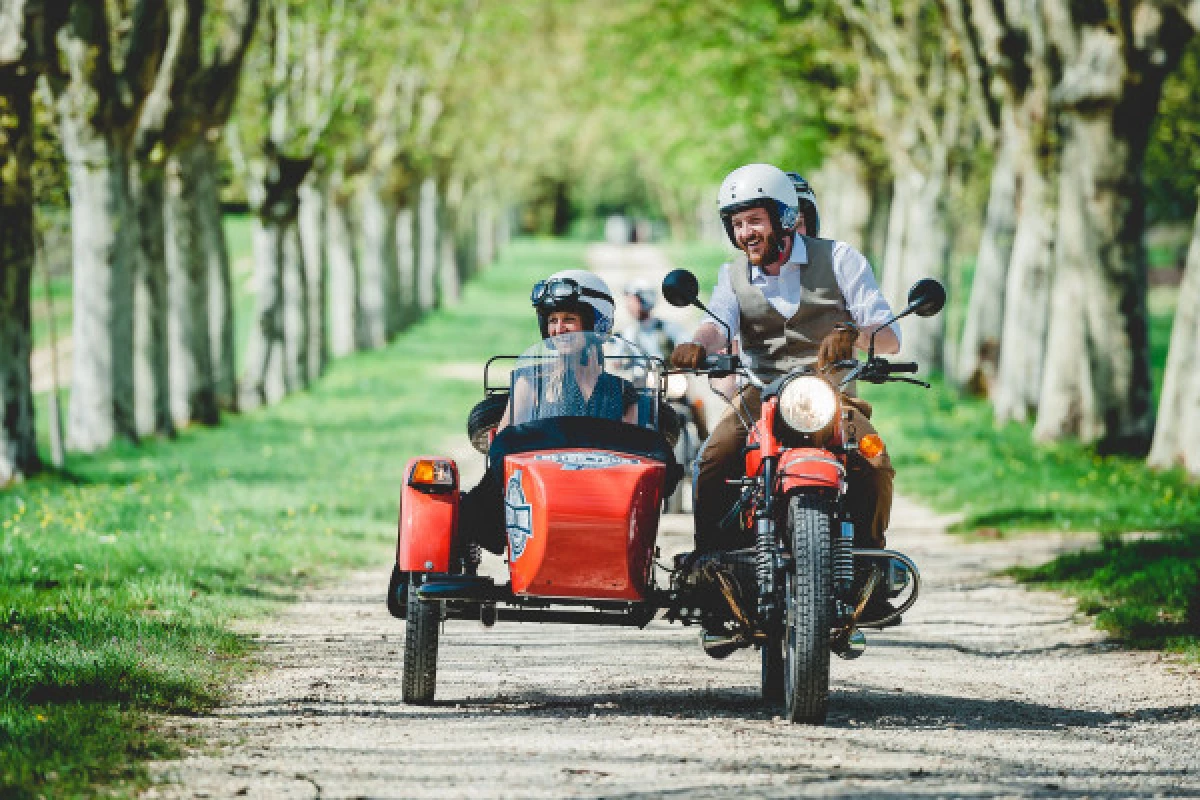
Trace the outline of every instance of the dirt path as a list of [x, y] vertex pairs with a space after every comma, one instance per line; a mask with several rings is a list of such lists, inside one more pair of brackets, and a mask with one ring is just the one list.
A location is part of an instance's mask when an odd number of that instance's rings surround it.
[[[758, 701], [758, 663], [752, 651], [714, 662], [701, 653], [695, 631], [654, 621], [645, 631], [500, 623], [490, 631], [470, 622], [447, 622], [441, 648], [437, 706], [413, 707], [400, 703], [403, 624], [388, 616], [381, 601], [386, 569], [355, 576], [339, 587], [314, 593], [258, 632], [265, 668], [211, 718], [189, 721], [184, 732], [227, 747], [157, 768], [164, 784], [151, 797], [628, 797], [680, 793], [690, 796], [862, 795], [1200, 796], [1200, 674], [1150, 655], [1119, 651], [1073, 615], [1070, 603], [1051, 594], [1028, 592], [992, 575], [997, 564], [1044, 558], [1060, 542], [1037, 538], [963, 545], [940, 531], [942, 521], [910, 502], [899, 503], [892, 538], [921, 564], [928, 591], [900, 628], [872, 635], [861, 660], [834, 663], [830, 720], [823, 729], [785, 725]], [[686, 518], [670, 518], [666, 526], [668, 546], [685, 544]]]
[[[785, 725], [758, 700], [759, 665], [752, 650], [715, 662], [700, 651], [695, 630], [654, 622], [644, 631], [581, 626], [447, 623], [439, 656], [438, 703], [430, 708], [400, 703], [404, 627], [383, 608], [388, 553], [380, 553], [380, 568], [311, 595], [256, 631], [264, 668], [211, 717], [178, 723], [208, 745], [183, 761], [156, 765], [153, 797], [347, 798], [749, 796], [1200, 796], [1200, 671], [1147, 654], [1120, 651], [1074, 614], [1072, 603], [1052, 594], [1027, 592], [994, 574], [1001, 565], [1038, 562], [1071, 543], [1047, 536], [966, 544], [943, 533], [947, 520], [901, 498], [894, 512], [890, 541], [917, 559], [926, 581], [922, 598], [898, 629], [868, 634], [867, 654], [855, 662], [834, 661], [830, 720], [824, 728]], [[660, 539], [667, 553], [688, 545], [689, 519], [668, 516]], [[480, 468], [476, 459], [466, 471], [463, 483], [472, 484]]]

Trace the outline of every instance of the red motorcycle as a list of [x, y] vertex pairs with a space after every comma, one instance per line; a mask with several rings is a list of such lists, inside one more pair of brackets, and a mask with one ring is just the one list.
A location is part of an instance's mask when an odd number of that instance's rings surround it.
[[[752, 547], [678, 558], [660, 586], [654, 560], [660, 509], [683, 473], [666, 434], [679, 429], [665, 401], [666, 373], [662, 362], [616, 338], [580, 333], [545, 341], [518, 357], [494, 357], [484, 369], [485, 400], [473, 412], [469, 432], [503, 476], [509, 579], [504, 585], [476, 574], [477, 553], [454, 546], [459, 496], [457, 464], [433, 455], [410, 460], [402, 493], [396, 562], [388, 592], [388, 610], [406, 621], [403, 691], [405, 703], [430, 703], [434, 699], [440, 627], [445, 619], [476, 619], [489, 627], [502, 620], [643, 627], [663, 611], [666, 621], [703, 625], [705, 651], [718, 658], [750, 645], [761, 649], [763, 699], [782, 703], [792, 722], [823, 723], [828, 705], [829, 654], [857, 657], [866, 645], [860, 628], [887, 625], [915, 603], [920, 582], [915, 563], [897, 551], [854, 549], [851, 515], [845, 506], [846, 455], [861, 444], [840, 423], [839, 395], [826, 379], [803, 369], [765, 385], [735, 355], [712, 356], [702, 371], [714, 375], [740, 374], [763, 390], [763, 416], [753, 424], [737, 524], [751, 534]], [[626, 405], [622, 420], [578, 411], [562, 403], [567, 388], [610, 383], [619, 377]], [[921, 382], [894, 375], [915, 370], [915, 365], [891, 364], [870, 354], [866, 362], [842, 362], [848, 380]], [[934, 281], [914, 285], [904, 314], [936, 314], [944, 302], [944, 289]], [[663, 295], [675, 305], [699, 304], [696, 277], [679, 269], [664, 280]], [[879, 589], [900, 600], [888, 619], [864, 619], [867, 600]], [[486, 426], [508, 408], [510, 424], [495, 435]], [[508, 381], [495, 386], [492, 370], [511, 366]]]

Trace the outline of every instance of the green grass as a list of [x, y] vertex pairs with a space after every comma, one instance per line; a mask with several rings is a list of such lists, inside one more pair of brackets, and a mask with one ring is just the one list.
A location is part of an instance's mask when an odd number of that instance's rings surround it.
[[582, 262], [581, 245], [517, 242], [503, 260], [466, 288], [461, 306], [429, 316], [385, 350], [338, 362], [316, 388], [269, 409], [228, 419], [220, 428], [184, 430], [176, 442], [149, 442], [139, 448], [119, 446], [97, 456], [70, 458], [69, 474], [43, 477], [0, 494], [0, 797], [85, 796], [96, 783], [111, 783], [130, 791], [144, 779], [137, 762], [146, 757], [172, 753], [173, 745], [153, 729], [153, 713], [195, 713], [210, 707], [245, 662], [247, 642], [229, 631], [232, 619], [270, 612], [297, 590], [351, 566], [386, 563], [394, 542], [395, 506], [402, 468], [408, 456], [440, 448], [448, 437], [462, 435], [466, 411], [481, 395], [478, 381], [464, 381], [441, 369], [447, 362], [480, 361], [498, 351], [519, 352], [537, 335], [525, 300], [533, 279]]

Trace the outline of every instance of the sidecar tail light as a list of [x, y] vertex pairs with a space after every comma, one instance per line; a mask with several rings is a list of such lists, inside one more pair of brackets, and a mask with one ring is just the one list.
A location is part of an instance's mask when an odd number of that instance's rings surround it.
[[409, 486], [431, 492], [449, 491], [455, 488], [457, 484], [457, 476], [452, 462], [441, 459], [422, 459], [415, 462], [409, 481]]

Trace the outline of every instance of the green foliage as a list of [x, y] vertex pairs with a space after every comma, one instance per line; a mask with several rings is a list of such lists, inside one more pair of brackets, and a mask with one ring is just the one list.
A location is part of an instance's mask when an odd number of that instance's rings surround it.
[[1146, 154], [1144, 177], [1147, 188], [1147, 217], [1150, 222], [1192, 222], [1197, 202], [1197, 186], [1200, 181], [1200, 39], [1196, 39], [1186, 50], [1179, 66], [1164, 84], [1159, 114]]
[[222, 427], [185, 429], [175, 442], [154, 441], [69, 460], [70, 474], [43, 477], [0, 493], [0, 796], [75, 796], [97, 781], [141, 781], [136, 760], [169, 752], [169, 745], [145, 723], [149, 712], [192, 713], [211, 707], [239, 666], [248, 644], [228, 629], [232, 619], [269, 612], [303, 586], [326, 580], [343, 567], [386, 563], [394, 543], [396, 493], [406, 458], [462, 436], [466, 413], [481, 393], [479, 380], [465, 381], [445, 364], [480, 361], [497, 351], [520, 352], [537, 334], [526, 300], [533, 279], [581, 261], [579, 245], [516, 243], [499, 263], [466, 288], [462, 305], [427, 317], [387, 349], [338, 362], [316, 389], [261, 412], [227, 419]]

